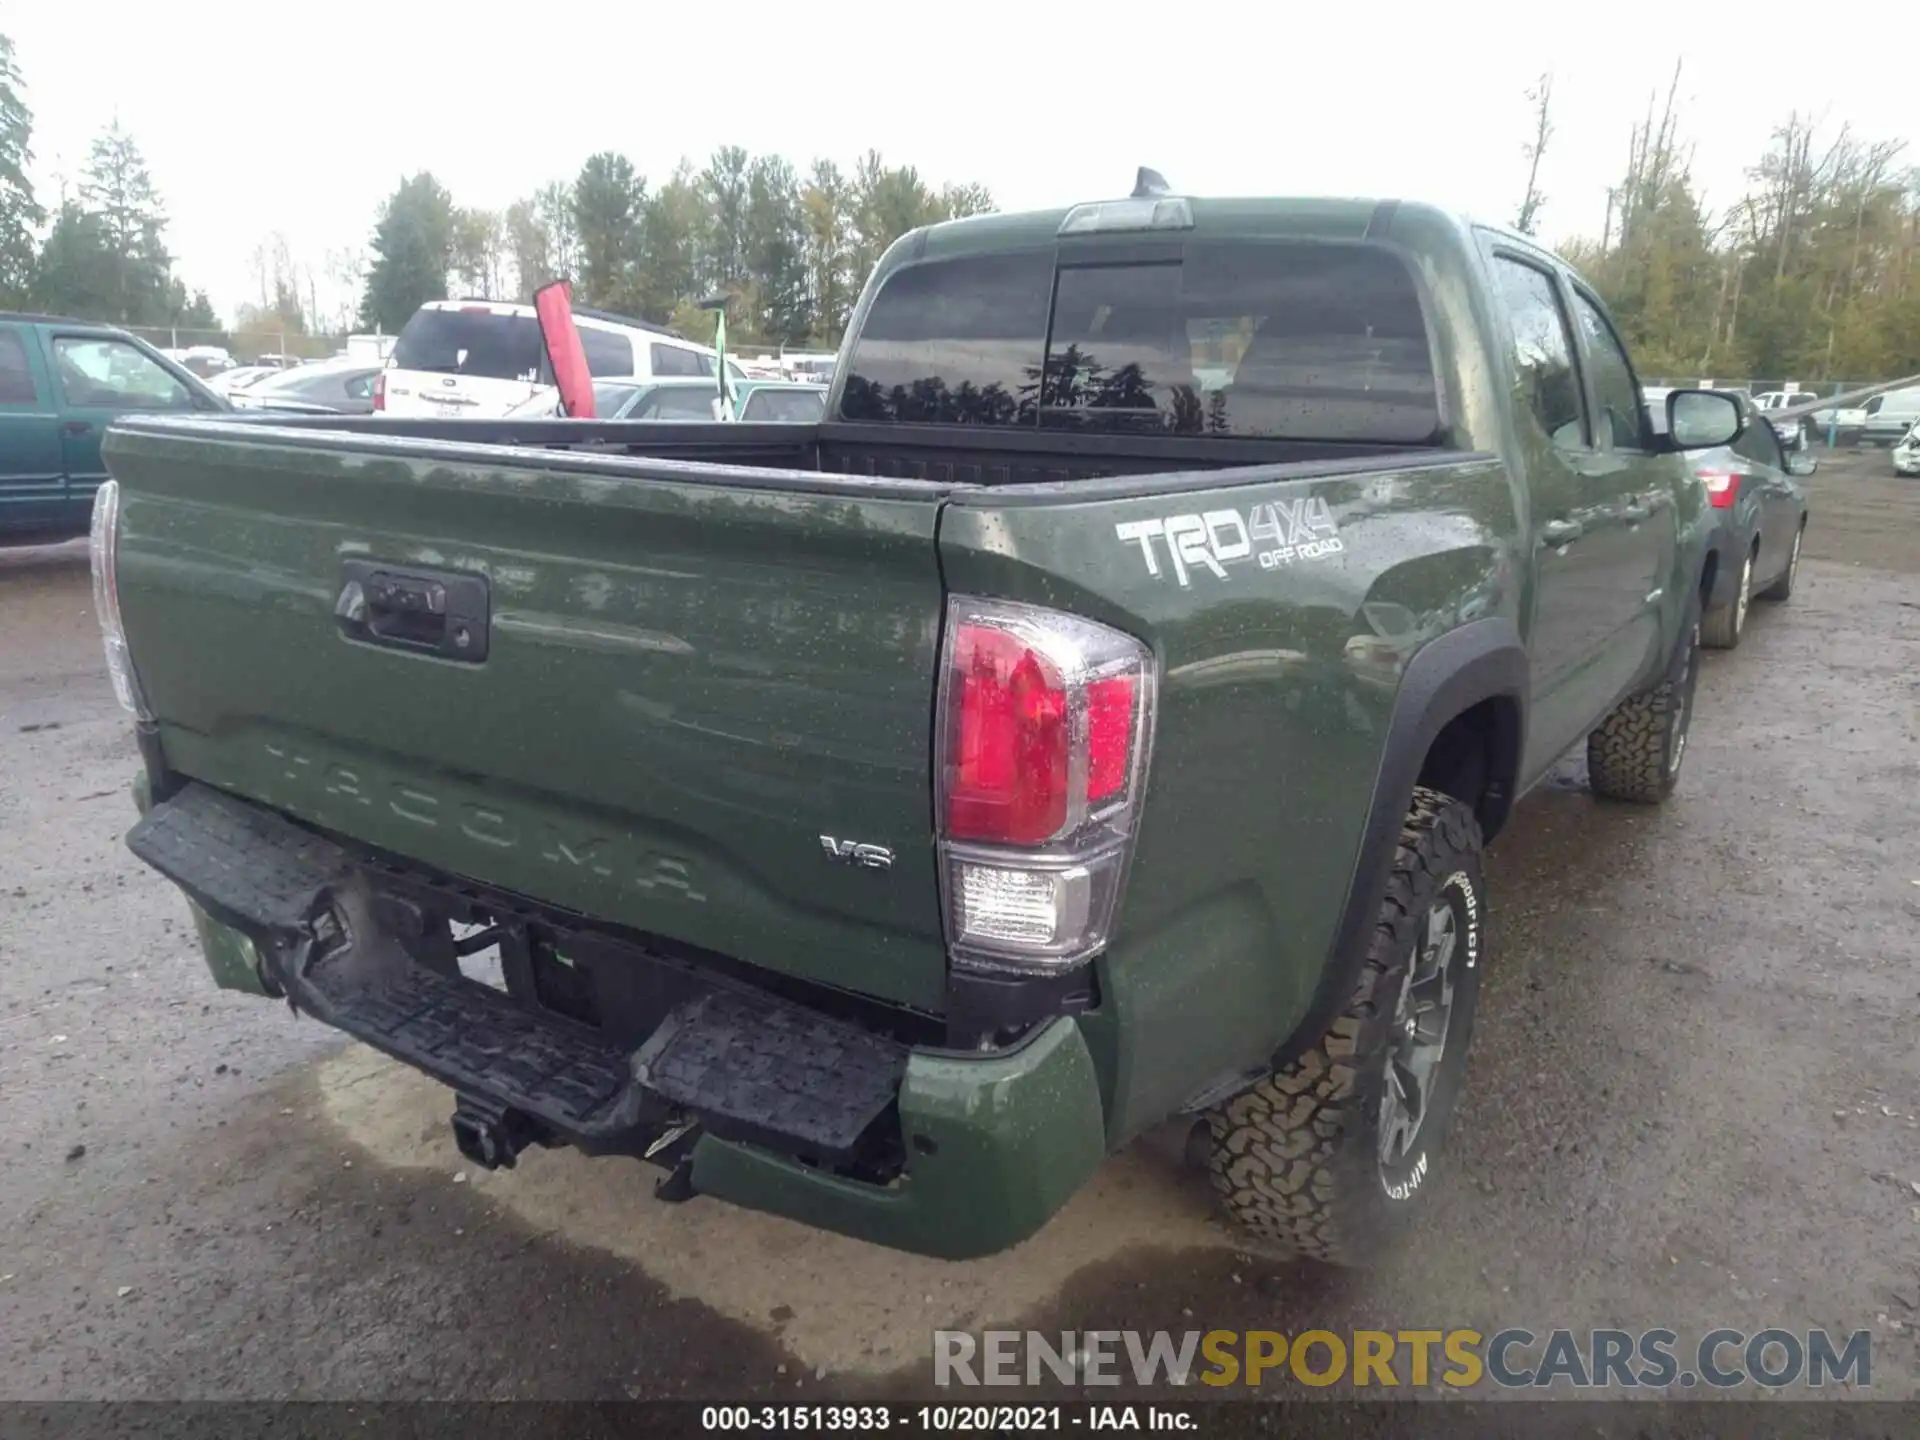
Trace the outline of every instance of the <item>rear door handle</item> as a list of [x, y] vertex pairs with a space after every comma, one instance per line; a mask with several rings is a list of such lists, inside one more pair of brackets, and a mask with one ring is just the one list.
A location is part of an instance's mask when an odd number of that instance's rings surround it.
[[61, 428], [64, 435], [71, 436], [80, 436], [89, 432], [92, 427], [89, 421], [75, 419], [64, 422]]
[[1570, 544], [1583, 536], [1584, 528], [1580, 522], [1563, 520], [1554, 520], [1546, 523], [1543, 529], [1543, 537], [1547, 545], [1555, 548]]

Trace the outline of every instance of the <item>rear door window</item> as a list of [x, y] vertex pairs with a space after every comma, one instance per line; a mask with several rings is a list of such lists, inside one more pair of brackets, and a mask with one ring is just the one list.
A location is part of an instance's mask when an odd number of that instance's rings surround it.
[[635, 374], [633, 345], [627, 336], [583, 325], [577, 327], [590, 374], [594, 378], [628, 376]]
[[1507, 315], [1514, 348], [1514, 377], [1522, 406], [1535, 417], [1545, 435], [1561, 450], [1578, 451], [1589, 448], [1571, 333], [1551, 276], [1545, 270], [1505, 255], [1495, 257], [1494, 271]]
[[1575, 290], [1574, 307], [1592, 369], [1597, 404], [1596, 427], [1610, 438], [1614, 449], [1645, 449], [1640, 393], [1626, 354], [1612, 327], [1591, 298]]
[[0, 328], [0, 406], [35, 406], [39, 399], [24, 339], [18, 329]]
[[692, 377], [713, 375], [712, 360], [696, 351], [653, 342], [650, 356], [653, 375], [661, 377]]
[[416, 312], [396, 340], [392, 364], [399, 369], [533, 383], [539, 375], [543, 350], [539, 327], [535, 317], [480, 310], [444, 310], [427, 308]]

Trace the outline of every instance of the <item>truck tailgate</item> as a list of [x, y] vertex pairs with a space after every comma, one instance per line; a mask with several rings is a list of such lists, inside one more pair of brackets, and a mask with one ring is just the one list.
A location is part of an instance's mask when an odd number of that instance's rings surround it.
[[[130, 649], [171, 768], [407, 859], [674, 941], [935, 1012], [944, 1005], [945, 964], [932, 833], [931, 732], [942, 593], [935, 546], [938, 488], [795, 473], [690, 471], [669, 463], [212, 424], [133, 423], [110, 434], [108, 463], [122, 490], [118, 579]], [[352, 580], [368, 588], [399, 576], [401, 606], [444, 577], [460, 611], [462, 576], [484, 581], [483, 660], [397, 648], [336, 613]], [[827, 839], [891, 850], [892, 868], [845, 863]], [[386, 629], [422, 636], [403, 615]]]

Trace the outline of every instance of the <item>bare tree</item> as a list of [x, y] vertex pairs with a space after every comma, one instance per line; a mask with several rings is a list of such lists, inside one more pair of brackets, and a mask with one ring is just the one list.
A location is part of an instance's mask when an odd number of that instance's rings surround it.
[[1533, 139], [1522, 148], [1530, 165], [1524, 194], [1514, 227], [1524, 234], [1533, 235], [1538, 217], [1546, 198], [1538, 188], [1539, 164], [1553, 133], [1550, 112], [1552, 77], [1550, 72], [1542, 75], [1534, 87], [1526, 92], [1526, 97], [1533, 105], [1534, 127]]

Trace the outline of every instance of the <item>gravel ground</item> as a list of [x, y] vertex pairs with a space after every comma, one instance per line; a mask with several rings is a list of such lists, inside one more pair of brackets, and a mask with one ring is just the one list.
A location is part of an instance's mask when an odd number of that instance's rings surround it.
[[447, 1139], [445, 1094], [281, 1007], [212, 989], [177, 894], [125, 852], [133, 751], [101, 669], [82, 546], [0, 554], [0, 1220], [0, 1398], [844, 1397], [925, 1392], [931, 1329], [944, 1325], [1162, 1329], [1668, 1326], [1691, 1338], [1714, 1327], [1873, 1330], [1875, 1396], [1920, 1396], [1920, 851], [1920, 482], [1897, 482], [1878, 453], [1829, 459], [1810, 483], [1815, 509], [1800, 592], [1787, 607], [1759, 606], [1741, 650], [1709, 658], [1681, 792], [1658, 813], [1594, 804], [1572, 766], [1526, 800], [1490, 857], [1491, 946], [1466, 1094], [1422, 1237], [1366, 1274], [1334, 1274], [1259, 1256], [1211, 1218], [1204, 1189], [1158, 1139], [1115, 1159], [1045, 1232], [1010, 1255], [959, 1266], [900, 1256], [703, 1200], [666, 1207], [640, 1165], [534, 1151], [514, 1173], [469, 1175]]

